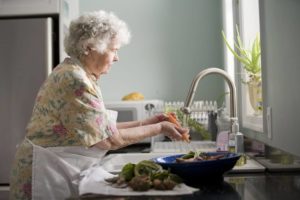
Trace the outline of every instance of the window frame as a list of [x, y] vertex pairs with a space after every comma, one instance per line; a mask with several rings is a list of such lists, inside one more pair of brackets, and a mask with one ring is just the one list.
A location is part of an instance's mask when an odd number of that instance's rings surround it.
[[[236, 29], [235, 24], [237, 24], [239, 28], [241, 39], [244, 44], [246, 48], [249, 48], [249, 43], [253, 41], [257, 33], [259, 33], [259, 0], [223, 0], [224, 9], [228, 9], [224, 12], [224, 17], [226, 20], [224, 21], [225, 33], [226, 35], [226, 29], [232, 28], [234, 30], [227, 30], [227, 33], [233, 31], [233, 35], [228, 35], [235, 38], [236, 38]], [[234, 57], [231, 53], [229, 54], [226, 46], [224, 46], [224, 60], [227, 71], [234, 78], [237, 90], [239, 112], [238, 113], [241, 127], [262, 133], [263, 131], [263, 114], [259, 115], [254, 114], [254, 110], [252, 108], [250, 104], [248, 90], [247, 85], [242, 82], [246, 77], [244, 70], [240, 63]], [[229, 42], [233, 45], [233, 38], [228, 38]], [[232, 6], [231, 14], [229, 13], [231, 8], [228, 8], [228, 4]], [[233, 70], [227, 66], [234, 65]], [[233, 57], [234, 63], [230, 62]], [[249, 17], [250, 13], [252, 15]], [[254, 20], [256, 20], [256, 25]]]

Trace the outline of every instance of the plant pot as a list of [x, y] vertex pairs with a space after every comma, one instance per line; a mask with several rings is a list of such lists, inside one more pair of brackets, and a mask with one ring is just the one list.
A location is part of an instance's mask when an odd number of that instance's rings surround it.
[[248, 87], [249, 100], [252, 107], [255, 113], [253, 114], [261, 115], [262, 111], [262, 88], [261, 81], [252, 80], [247, 83]]

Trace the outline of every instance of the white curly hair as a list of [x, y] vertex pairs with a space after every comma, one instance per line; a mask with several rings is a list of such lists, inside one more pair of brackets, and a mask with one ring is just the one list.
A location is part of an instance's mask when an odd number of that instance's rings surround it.
[[64, 43], [66, 53], [70, 56], [75, 57], [79, 59], [88, 54], [88, 47], [96, 50], [101, 53], [105, 52], [113, 39], [117, 39], [120, 45], [121, 46], [129, 43], [131, 35], [129, 30], [125, 22], [121, 20], [113, 13], [101, 10], [84, 14], [70, 23], [69, 30], [68, 34], [65, 36]]

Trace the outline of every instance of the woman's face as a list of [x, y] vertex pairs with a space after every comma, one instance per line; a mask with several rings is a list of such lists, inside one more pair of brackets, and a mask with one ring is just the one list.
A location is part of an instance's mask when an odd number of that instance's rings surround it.
[[109, 71], [113, 63], [119, 60], [117, 52], [119, 50], [120, 46], [118, 42], [114, 40], [113, 40], [104, 53], [99, 53], [99, 52], [95, 50], [91, 50], [88, 56], [87, 57], [86, 63], [89, 70], [92, 74], [93, 73], [98, 79], [101, 74], [107, 74]]

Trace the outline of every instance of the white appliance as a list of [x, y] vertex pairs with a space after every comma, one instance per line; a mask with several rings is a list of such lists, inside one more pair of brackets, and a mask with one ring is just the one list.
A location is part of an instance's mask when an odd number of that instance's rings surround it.
[[120, 122], [133, 121], [138, 120], [142, 120], [155, 114], [159, 112], [161, 112], [160, 108], [162, 108], [164, 104], [162, 100], [141, 100], [137, 101], [110, 101], [105, 103], [105, 107], [108, 109], [113, 110], [118, 112], [118, 116], [117, 121]]
[[[117, 121], [120, 122], [133, 121], [146, 119], [146, 118], [158, 113], [163, 112], [164, 104], [165, 103], [161, 100], [143, 100], [139, 101], [114, 101], [106, 102], [104, 106], [108, 109], [113, 110], [118, 112], [118, 116]], [[140, 142], [143, 143], [150, 143], [152, 139], [148, 138]], [[155, 137], [155, 140], [162, 140], [163, 138], [162, 136]]]
[[68, 1], [64, 0], [9, 0], [0, 0], [0, 99], [1, 103], [0, 110], [0, 148], [1, 146], [0, 157], [1, 162], [0, 169], [0, 185], [9, 184], [9, 179], [11, 164], [13, 160], [17, 145], [21, 142], [25, 134], [25, 130], [31, 114], [35, 98], [39, 88], [45, 79], [56, 65], [65, 57], [62, 44], [63, 38], [63, 33], [66, 29], [70, 20], [78, 13], [78, 0], [72, 0]]

